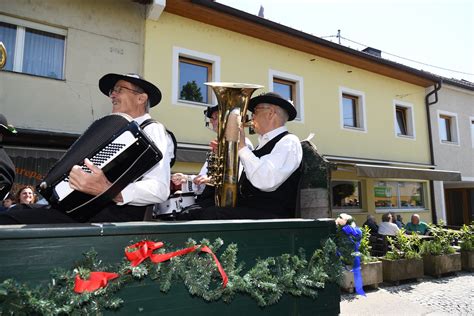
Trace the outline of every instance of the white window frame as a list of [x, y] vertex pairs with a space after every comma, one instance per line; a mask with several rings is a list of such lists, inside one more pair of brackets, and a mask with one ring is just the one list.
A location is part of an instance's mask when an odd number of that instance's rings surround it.
[[[375, 179], [372, 188], [372, 194], [373, 194], [374, 187], [376, 182], [388, 182], [397, 183], [397, 201], [400, 202], [400, 190], [399, 183], [421, 183], [423, 192], [423, 197], [424, 207], [407, 207], [403, 208], [377, 207], [374, 204], [373, 206], [375, 209], [375, 213], [380, 214], [392, 212], [399, 213], [408, 213], [419, 212], [421, 213], [429, 211], [429, 203], [428, 189], [428, 185], [426, 181], [415, 181], [393, 180], [379, 179]], [[374, 196], [372, 195], [372, 199]]]
[[[359, 132], [367, 133], [368, 129], [367, 125], [366, 114], [365, 93], [361, 91], [356, 90], [345, 87], [339, 87], [339, 96], [340, 118], [340, 128], [346, 131]], [[352, 127], [344, 126], [344, 119], [343, 96], [344, 94], [353, 96], [358, 98], [357, 110], [357, 117], [359, 124], [360, 122], [360, 127]]]
[[[67, 30], [47, 25], [41, 24], [34, 22], [11, 17], [0, 14], [0, 21], [6, 23], [14, 25], [17, 27], [15, 46], [15, 51], [14, 56], [9, 56], [9, 58], [13, 58], [14, 62], [12, 71], [20, 73], [24, 73], [22, 69], [23, 67], [24, 42], [25, 40], [26, 28], [30, 28], [36, 30], [42, 31], [62, 36], [64, 36], [64, 47], [63, 64], [61, 76], [60, 80], [65, 80], [65, 71], [66, 63], [65, 59], [67, 48]], [[47, 76], [39, 76], [46, 78], [52, 78]], [[29, 74], [33, 76], [37, 76], [38, 75]]]
[[[354, 179], [350, 178], [352, 179], [331, 179], [330, 186], [330, 190], [331, 200], [330, 200], [332, 211], [342, 213], [340, 212], [349, 213], [367, 213], [367, 208], [363, 208], [366, 203], [364, 194], [365, 188], [365, 181], [362, 179]], [[360, 183], [359, 202], [359, 207], [357, 208], [352, 208], [344, 206], [339, 207], [335, 207], [333, 204], [334, 200], [333, 191], [332, 193], [333, 188], [333, 184], [334, 180], [336, 182], [356, 182]]]
[[471, 116], [469, 119], [469, 124], [471, 131], [471, 140], [472, 148], [474, 148], [474, 116]]
[[[206, 106], [205, 103], [196, 102], [184, 100], [179, 99], [179, 58], [183, 57], [200, 61], [211, 64], [212, 66], [212, 81], [216, 82], [220, 81], [220, 70], [221, 60], [220, 56], [213, 55], [192, 50], [180, 47], [173, 46], [172, 65], [172, 83], [171, 104], [181, 106], [202, 107]], [[214, 93], [211, 93], [211, 98], [207, 104], [208, 105], [217, 104], [217, 100]]]
[[[408, 139], [415, 140], [416, 138], [415, 126], [414, 115], [414, 108], [413, 104], [405, 102], [398, 100], [393, 100], [394, 122], [394, 133], [397, 138]], [[407, 135], [398, 134], [397, 131], [397, 123], [398, 125], [396, 111], [397, 107], [401, 107], [405, 109], [406, 116], [407, 130]]]
[[[445, 145], [449, 145], [460, 146], [459, 122], [457, 113], [454, 113], [441, 110], [437, 110], [437, 115], [438, 135], [440, 143], [441, 144]], [[451, 131], [452, 141], [445, 141], [441, 139], [441, 127], [439, 123], [441, 116], [447, 116], [451, 118]]]
[[304, 95], [303, 90], [304, 82], [303, 77], [293, 74], [287, 73], [273, 69], [269, 69], [268, 78], [268, 86], [270, 92], [274, 92], [273, 85], [275, 79], [279, 79], [287, 81], [294, 82], [295, 84], [295, 93], [296, 101], [292, 100], [296, 110], [297, 110], [297, 115], [294, 121], [304, 123]]

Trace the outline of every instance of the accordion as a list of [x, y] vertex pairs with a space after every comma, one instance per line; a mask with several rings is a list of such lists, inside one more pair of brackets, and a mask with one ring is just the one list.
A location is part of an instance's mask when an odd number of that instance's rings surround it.
[[[155, 166], [162, 158], [162, 153], [143, 131], [141, 127], [130, 116], [120, 113], [114, 113], [93, 122], [80, 138], [76, 140], [70, 148], [51, 169], [37, 188], [38, 192], [50, 203], [53, 208], [60, 210], [77, 220], [82, 222], [86, 221], [108, 203], [124, 188]], [[84, 164], [85, 157], [89, 159], [92, 163], [102, 170], [112, 185], [108, 190], [97, 196], [93, 196], [73, 189], [69, 185], [69, 172], [74, 165], [78, 165], [86, 172], [91, 172]]]

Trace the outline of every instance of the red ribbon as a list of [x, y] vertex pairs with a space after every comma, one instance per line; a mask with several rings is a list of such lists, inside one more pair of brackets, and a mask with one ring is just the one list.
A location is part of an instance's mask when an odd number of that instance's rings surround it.
[[[153, 254], [154, 250], [162, 247], [164, 244], [161, 242], [142, 241], [133, 245], [126, 247], [125, 252], [126, 257], [130, 261], [132, 266], [136, 266], [143, 262], [145, 259], [149, 258], [154, 263], [158, 263], [166, 261], [174, 257], [183, 255], [194, 251], [200, 247], [198, 246], [194, 246], [168, 253], [160, 254]], [[221, 265], [216, 256], [208, 246], [204, 246], [200, 248], [200, 251], [208, 253], [212, 256], [215, 262], [219, 272], [223, 281], [223, 288], [225, 288], [228, 282], [228, 278], [224, 270]], [[138, 249], [133, 251], [127, 251], [131, 249]]]
[[[162, 247], [165, 244], [162, 242], [154, 242], [145, 240], [132, 245], [125, 248], [125, 254], [127, 258], [131, 263], [131, 265], [135, 267], [142, 263], [145, 259], [157, 255], [153, 255], [153, 251]], [[133, 251], [128, 251], [132, 249], [138, 249]]]
[[[125, 254], [133, 267], [137, 266], [148, 258], [154, 263], [158, 263], [166, 261], [174, 257], [184, 255], [192, 252], [199, 248], [201, 252], [209, 253], [213, 258], [215, 262], [222, 279], [222, 287], [225, 288], [228, 282], [228, 277], [225, 272], [216, 256], [208, 246], [194, 246], [168, 253], [160, 254], [153, 254], [153, 251], [164, 246], [164, 242], [154, 242], [145, 240], [132, 245], [125, 248]], [[77, 293], [82, 293], [86, 291], [91, 292], [103, 287], [107, 286], [109, 280], [119, 277], [120, 275], [116, 273], [102, 272], [90, 272], [90, 276], [88, 280], [81, 279], [79, 275], [76, 274], [74, 290]]]
[[89, 292], [93, 292], [100, 288], [106, 287], [108, 280], [114, 279], [120, 276], [120, 275], [116, 273], [102, 272], [90, 272], [90, 276], [88, 280], [81, 279], [79, 275], [76, 275], [75, 282], [74, 291], [77, 293]]

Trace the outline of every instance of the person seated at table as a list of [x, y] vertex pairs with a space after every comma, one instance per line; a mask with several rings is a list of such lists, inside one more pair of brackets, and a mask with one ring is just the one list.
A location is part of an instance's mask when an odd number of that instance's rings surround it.
[[396, 224], [392, 223], [392, 216], [390, 213], [386, 213], [382, 215], [382, 223], [380, 223], [378, 230], [378, 234], [382, 235], [386, 235], [395, 236], [399, 231], [400, 230]]
[[370, 235], [377, 235], [379, 226], [377, 225], [375, 217], [372, 215], [367, 215], [367, 219], [363, 224], [362, 226], [367, 226], [370, 230]]
[[421, 235], [427, 235], [429, 232], [429, 227], [425, 222], [421, 221], [420, 222], [420, 218], [418, 214], [413, 214], [411, 217], [411, 222], [407, 223], [405, 227], [406, 232], [410, 234], [414, 232], [415, 233]]

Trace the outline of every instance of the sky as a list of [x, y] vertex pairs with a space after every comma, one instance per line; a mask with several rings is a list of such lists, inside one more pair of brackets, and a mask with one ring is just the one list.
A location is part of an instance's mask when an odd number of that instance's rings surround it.
[[[261, 5], [264, 9], [264, 17], [269, 20], [325, 39], [343, 45], [360, 51], [368, 46], [381, 50], [383, 58], [398, 62], [414, 68], [431, 72], [449, 78], [463, 79], [474, 82], [474, 0], [469, 0], [216, 0], [218, 2], [252, 14], [257, 15]], [[340, 38], [336, 37], [340, 29]]]

